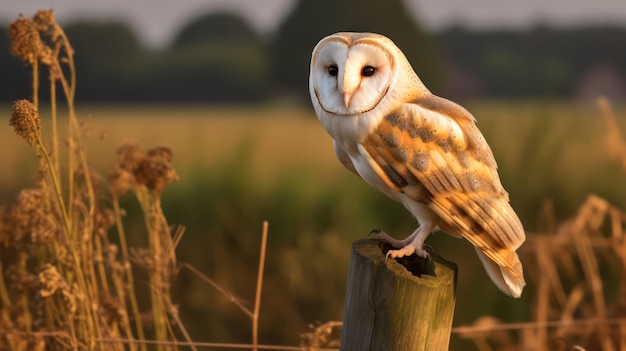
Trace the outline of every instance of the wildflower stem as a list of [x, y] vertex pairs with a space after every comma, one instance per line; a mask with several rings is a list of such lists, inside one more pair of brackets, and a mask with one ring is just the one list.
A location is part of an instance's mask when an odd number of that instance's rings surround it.
[[40, 135], [38, 133], [37, 138], [37, 142], [41, 153], [44, 157], [49, 168], [49, 173], [51, 177], [57, 197], [58, 201], [61, 211], [61, 215], [65, 229], [68, 239], [72, 237], [72, 231], [70, 222], [63, 198], [62, 192], [58, 178], [55, 171], [54, 171], [52, 162], [44, 145]]
[[58, 141], [57, 118], [56, 93], [56, 79], [50, 74], [50, 96], [52, 128], [53, 161], [54, 165], [54, 169], [57, 174], [60, 174], [60, 164], [59, 155], [57, 151], [59, 145]]
[[256, 351], [258, 343], [258, 320], [260, 308], [261, 293], [263, 284], [264, 268], [266, 251], [268, 231], [268, 221], [263, 221], [262, 239], [260, 253], [258, 272], [257, 279], [257, 284], [256, 288], [254, 310], [252, 318], [252, 338], [253, 350]]
[[[59, 181], [53, 167], [52, 162], [44, 145], [40, 134], [37, 135], [37, 141], [42, 155], [43, 154], [49, 169], [49, 173], [53, 183], [61, 211], [61, 215], [65, 229], [66, 239], [74, 261], [76, 276], [81, 290], [87, 293], [87, 285], [82, 267], [81, 262], [75, 250], [71, 247], [73, 242], [72, 237], [73, 237], [72, 232], [71, 223], [68, 217], [68, 213], [65, 206]], [[89, 331], [87, 334], [93, 336], [93, 323], [92, 318], [87, 318], [87, 327]], [[84, 307], [86, 314], [94, 313], [88, 304]], [[72, 335], [75, 335], [72, 322], [70, 322], [70, 328], [72, 328]], [[98, 334], [97, 337], [100, 337], [99, 330], [95, 330]], [[76, 343], [73, 343], [74, 350], [77, 347]], [[86, 301], [90, 301], [89, 297]]]
[[[144, 330], [142, 321], [134, 288], [134, 277], [133, 275], [129, 257], [130, 257], [123, 224], [121, 218], [121, 211], [118, 197], [114, 194], [113, 202], [114, 212], [123, 260], [123, 265], [126, 275], [127, 283], [126, 287], [129, 293], [129, 299], [137, 331], [137, 334], [140, 340], [144, 340], [145, 338]], [[147, 351], [147, 346], [144, 344], [140, 344], [142, 351]]]
[[39, 69], [38, 60], [33, 60], [32, 67], [32, 71], [33, 99], [33, 103], [35, 106], [38, 111], [39, 109], [38, 99], [39, 79]]

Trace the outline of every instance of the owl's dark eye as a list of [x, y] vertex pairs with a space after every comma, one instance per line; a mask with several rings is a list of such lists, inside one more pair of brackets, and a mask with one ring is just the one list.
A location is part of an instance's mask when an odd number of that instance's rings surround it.
[[338, 67], [336, 65], [332, 65], [328, 67], [328, 73], [332, 76], [337, 76], [338, 72]]
[[365, 66], [362, 70], [361, 74], [364, 76], [368, 77], [374, 75], [375, 71], [375, 68], [371, 66]]

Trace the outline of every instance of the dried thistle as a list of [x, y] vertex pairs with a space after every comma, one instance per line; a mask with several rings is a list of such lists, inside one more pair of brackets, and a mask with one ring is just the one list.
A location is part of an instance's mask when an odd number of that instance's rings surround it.
[[130, 172], [134, 172], [135, 170], [146, 156], [145, 152], [138, 144], [134, 143], [126, 143], [119, 147], [117, 152], [118, 156], [118, 163], [121, 168]]
[[21, 16], [9, 26], [8, 35], [12, 42], [11, 44], [10, 51], [11, 55], [16, 57], [29, 65], [34, 65], [45, 50], [46, 46], [41, 39], [37, 25], [31, 19]]
[[33, 103], [27, 100], [19, 100], [14, 102], [12, 109], [11, 118], [9, 123], [15, 130], [16, 134], [23, 138], [31, 147], [35, 147], [39, 138], [41, 131], [41, 119], [36, 107]]
[[135, 170], [134, 174], [137, 184], [144, 185], [149, 189], [158, 194], [162, 192], [165, 186], [178, 178], [178, 177], [174, 169], [172, 168], [171, 161], [173, 154], [170, 148], [160, 146], [149, 150], [146, 157], [140, 162], [139, 167]]
[[109, 175], [108, 179], [113, 193], [119, 196], [125, 193], [133, 183], [136, 185], [143, 185], [150, 190], [158, 194], [162, 192], [165, 186], [178, 178], [176, 173], [171, 164], [173, 153], [169, 147], [159, 146], [151, 149], [146, 152], [137, 143], [128, 143], [118, 147], [118, 165]]
[[11, 24], [9, 28], [9, 37], [12, 41], [10, 53], [24, 62], [32, 66], [39, 62], [50, 67], [56, 67], [57, 60], [53, 50], [42, 38], [43, 35], [49, 38], [51, 43], [55, 43], [62, 34], [61, 28], [56, 24], [52, 10], [40, 11], [34, 16], [33, 20], [22, 16]]
[[54, 18], [54, 12], [51, 8], [50, 10], [41, 10], [37, 12], [33, 18], [33, 21], [38, 30], [43, 34], [49, 37], [54, 42], [62, 35], [62, 31], [56, 22]]
[[25, 240], [34, 244], [47, 242], [53, 239], [57, 228], [56, 223], [53, 216], [50, 216], [50, 206], [49, 193], [42, 189], [39, 188], [35, 189], [25, 189], [20, 192], [14, 205], [2, 215], [3, 229], [3, 234], [0, 243], [4, 246], [11, 244], [16, 245]]
[[173, 152], [170, 147], [162, 146], [158, 146], [149, 150], [148, 149], [147, 156], [150, 158], [158, 158], [164, 161], [164, 162], [171, 163], [173, 156]]
[[108, 176], [109, 183], [112, 193], [119, 197], [126, 193], [131, 186], [134, 180], [132, 173], [125, 169], [117, 165], [113, 170]]

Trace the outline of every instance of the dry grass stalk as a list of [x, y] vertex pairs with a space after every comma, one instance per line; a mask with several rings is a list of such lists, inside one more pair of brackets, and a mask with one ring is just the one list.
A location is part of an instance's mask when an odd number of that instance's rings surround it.
[[[242, 300], [222, 287], [213, 280], [191, 265], [184, 263], [181, 264], [181, 268], [187, 268], [202, 280], [208, 283], [228, 299], [251, 319], [252, 323], [252, 340], [251, 349], [254, 351], [266, 348], [258, 344], [258, 323], [260, 312], [261, 296], [263, 284], [264, 270], [267, 244], [269, 223], [265, 220], [263, 223], [261, 243], [259, 259], [259, 263], [255, 296], [255, 300], [253, 310], [245, 306]], [[289, 349], [289, 347], [277, 347], [277, 349]]]
[[[184, 230], [180, 228], [173, 239], [170, 227], [161, 209], [160, 199], [165, 186], [178, 177], [171, 166], [172, 152], [169, 148], [157, 147], [145, 152], [137, 146], [119, 148], [120, 163], [110, 178], [110, 194], [106, 192], [107, 187], [89, 167], [82, 141], [83, 131], [74, 111], [75, 73], [72, 48], [63, 30], [56, 22], [52, 10], [38, 12], [32, 19], [22, 16], [10, 25], [11, 53], [33, 70], [33, 101], [19, 100], [14, 104], [10, 122], [16, 132], [33, 148], [40, 159], [40, 177], [36, 188], [22, 190], [14, 204], [0, 210], [0, 318], [0, 350], [126, 350], [147, 350], [147, 344], [140, 341], [149, 337], [161, 341], [175, 341], [178, 333], [191, 342], [170, 298], [170, 284], [177, 271], [175, 249]], [[145, 255], [135, 255], [134, 263], [148, 270], [151, 290], [151, 329], [147, 327], [138, 305], [131, 265], [132, 250], [127, 246], [118, 197], [131, 189], [142, 206], [150, 245]], [[42, 116], [39, 110], [39, 68], [44, 68], [48, 74], [51, 90], [51, 116], [52, 136], [45, 142], [41, 130]], [[67, 121], [67, 172], [64, 177], [60, 171], [56, 84], [61, 86], [68, 112]], [[110, 241], [111, 229], [116, 226], [119, 246]], [[174, 350], [173, 344], [157, 345], [157, 350]], [[118, 339], [127, 341], [101, 343], [105, 339]]]

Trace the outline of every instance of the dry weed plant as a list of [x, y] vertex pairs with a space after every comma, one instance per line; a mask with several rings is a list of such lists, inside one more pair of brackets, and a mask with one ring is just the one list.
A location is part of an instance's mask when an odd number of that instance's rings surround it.
[[[165, 186], [178, 177], [171, 164], [172, 150], [162, 146], [147, 150], [133, 144], [124, 145], [118, 149], [119, 163], [107, 179], [99, 176], [89, 167], [86, 151], [82, 142], [83, 129], [76, 116], [74, 106], [76, 78], [72, 48], [63, 30], [55, 21], [53, 11], [38, 11], [32, 19], [21, 16], [9, 26], [10, 53], [32, 69], [32, 99], [15, 101], [9, 121], [16, 133], [33, 148], [39, 161], [39, 176], [35, 187], [21, 191], [12, 205], [0, 209], [0, 350], [148, 350], [147, 344], [136, 341], [148, 339], [156, 341], [155, 350], [172, 350], [176, 347], [166, 344], [182, 337], [190, 342], [170, 295], [170, 284], [177, 271], [175, 248], [183, 233], [183, 228], [172, 230], [161, 209], [161, 195]], [[122, 219], [124, 214], [117, 199], [128, 191], [133, 192], [142, 207], [149, 245], [145, 248], [132, 249], [128, 247]], [[140, 307], [135, 288], [132, 264], [145, 270], [149, 278], [150, 296], [149, 306]], [[50, 119], [43, 120], [39, 102], [39, 88], [42, 71], [48, 74], [50, 88]], [[61, 135], [57, 113], [57, 87], [61, 87], [61, 94], [68, 110], [66, 134]], [[51, 135], [49, 139], [42, 135], [42, 123], [50, 123]]]

